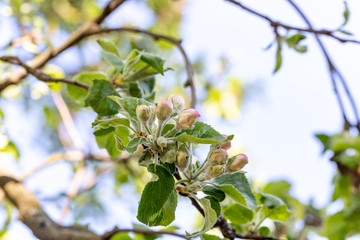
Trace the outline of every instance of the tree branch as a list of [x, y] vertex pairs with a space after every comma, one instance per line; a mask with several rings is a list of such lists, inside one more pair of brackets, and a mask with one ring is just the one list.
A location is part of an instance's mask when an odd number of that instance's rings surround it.
[[325, 30], [327, 29], [316, 30], [312, 28], [302, 28], [282, 23], [278, 21], [276, 21], [267, 16], [248, 7], [243, 4], [242, 3], [235, 0], [225, 0], [240, 7], [248, 12], [265, 20], [268, 21], [273, 28], [281, 27], [287, 30], [296, 30], [296, 31], [312, 33], [321, 35], [325, 35], [335, 39], [342, 43], [353, 43], [360, 44], [359, 40], [341, 38], [334, 35], [336, 31], [337, 30]]
[[[345, 111], [336, 83], [336, 76], [338, 77], [340, 82], [343, 86], [346, 94], [353, 110], [357, 123], [355, 126], [360, 130], [360, 119], [355, 101], [352, 95], [345, 79], [342, 74], [337, 67], [336, 67], [327, 50], [317, 33], [314, 33], [314, 36], [326, 60], [328, 64], [328, 68], [335, 94], [338, 100], [339, 105], [344, 119], [344, 128], [347, 129], [351, 126], [346, 115]], [[306, 16], [302, 10], [291, 0], [287, 0], [304, 21], [308, 25], [309, 29], [314, 29], [310, 21]]]
[[46, 214], [37, 200], [35, 195], [28, 190], [25, 186], [11, 175], [3, 166], [0, 170], [0, 188], [4, 191], [5, 195], [15, 206], [18, 210], [19, 214], [19, 220], [29, 227], [35, 236], [42, 240], [61, 240], [65, 239], [72, 240], [101, 240], [101, 237], [84, 227], [75, 227], [71, 226], [65, 227], [56, 223]]
[[[77, 86], [83, 88], [87, 90], [89, 89], [89, 86], [80, 82], [79, 82], [64, 78], [54, 78], [49, 75], [44, 73], [41, 71], [37, 69], [33, 68], [26, 64], [18, 58], [13, 56], [2, 56], [1, 58], [0, 56], [0, 60], [8, 63], [18, 65], [24, 68], [27, 74], [31, 74], [39, 80], [45, 82], [60, 82]], [[0, 83], [0, 87], [1, 89], [1, 85]]]
[[188, 239], [186, 236], [172, 232], [166, 231], [156, 231], [148, 229], [120, 229], [116, 227], [114, 229], [104, 234], [103, 235], [101, 239], [103, 240], [107, 240], [111, 239], [111, 237], [118, 233], [125, 232], [129, 232], [138, 233], [146, 235], [170, 235], [189, 240]]
[[[77, 43], [83, 39], [87, 32], [94, 29], [98, 29], [100, 24], [104, 21], [106, 17], [110, 15], [114, 10], [127, 0], [111, 0], [104, 8], [102, 12], [95, 20], [85, 23], [70, 35], [68, 39], [64, 43], [58, 47], [52, 48], [51, 46], [38, 55], [26, 63], [29, 67], [34, 69], [39, 68], [43, 66], [50, 60], [54, 58], [64, 51]], [[27, 76], [28, 72], [21, 69], [21, 70], [14, 72], [10, 77], [0, 84], [0, 92], [10, 85], [16, 84], [20, 82], [23, 78]]]

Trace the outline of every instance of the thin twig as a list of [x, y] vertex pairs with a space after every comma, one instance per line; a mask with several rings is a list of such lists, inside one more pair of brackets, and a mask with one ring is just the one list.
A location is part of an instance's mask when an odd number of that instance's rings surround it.
[[187, 80], [185, 83], [185, 87], [190, 87], [191, 91], [191, 107], [195, 109], [196, 103], [196, 94], [193, 75], [193, 69], [188, 56], [185, 50], [182, 45], [182, 41], [178, 39], [166, 35], [155, 33], [148, 31], [136, 28], [133, 28], [124, 27], [120, 28], [106, 28], [98, 30], [90, 31], [86, 34], [88, 36], [100, 34], [104, 33], [119, 32], [128, 32], [142, 34], [146, 35], [154, 39], [154, 40], [158, 40], [161, 39], [171, 43], [178, 48], [184, 60], [186, 72], [187, 72]]
[[[49, 47], [40, 54], [35, 57], [26, 63], [29, 67], [35, 69], [40, 68], [46, 64], [49, 61], [54, 58], [67, 49], [76, 44], [83, 39], [86, 33], [94, 29], [98, 29], [100, 24], [118, 7], [127, 0], [111, 0], [104, 8], [100, 15], [92, 21], [85, 23], [72, 33], [69, 37], [64, 43], [57, 47]], [[0, 92], [9, 86], [15, 84], [19, 83], [23, 78], [27, 76], [29, 72], [20, 69], [10, 75], [10, 77], [0, 84]]]
[[[332, 60], [329, 55], [328, 51], [319, 37], [317, 33], [314, 33], [314, 36], [326, 60], [328, 64], [329, 72], [333, 86], [335, 95], [337, 96], [338, 102], [343, 115], [345, 123], [344, 124], [346, 130], [350, 125], [345, 113], [344, 107], [342, 102], [341, 97], [338, 92], [337, 86], [335, 82], [335, 77], [338, 76], [340, 81], [344, 88], [354, 113], [357, 123], [356, 125], [360, 131], [360, 120], [356, 104], [345, 79], [339, 69], [337, 68]], [[298, 7], [296, 3], [291, 0], [287, 0], [289, 3], [296, 11], [301, 17], [307, 25], [308, 25], [309, 29], [313, 29], [313, 27], [310, 21], [306, 16], [302, 10]]]
[[174, 236], [185, 239], [190, 240], [186, 236], [172, 232], [166, 231], [156, 231], [148, 229], [120, 229], [116, 227], [114, 229], [104, 234], [103, 233], [102, 240], [107, 240], [111, 239], [111, 237], [118, 233], [125, 232], [130, 232], [142, 234], [147, 235], [169, 235]]
[[265, 15], [250, 8], [246, 6], [242, 3], [235, 0], [225, 0], [240, 7], [250, 13], [264, 19], [264, 20], [268, 21], [273, 28], [280, 27], [281, 27], [288, 30], [294, 30], [302, 32], [307, 32], [321, 35], [325, 35], [335, 39], [341, 42], [342, 43], [353, 43], [360, 44], [359, 40], [350, 39], [346, 39], [335, 36], [334, 34], [337, 30], [325, 30], [327, 29], [316, 30], [312, 28], [302, 28], [282, 23], [278, 21], [276, 21]]
[[24, 68], [28, 74], [30, 74], [37, 78], [38, 80], [49, 83], [49, 82], [53, 82], [57, 83], [60, 82], [77, 86], [83, 88], [87, 90], [89, 89], [89, 86], [80, 82], [79, 82], [64, 78], [54, 78], [49, 75], [44, 73], [41, 71], [37, 69], [33, 68], [26, 64], [17, 57], [11, 56], [2, 56], [1, 58], [0, 56], [0, 60], [8, 63], [18, 65]]

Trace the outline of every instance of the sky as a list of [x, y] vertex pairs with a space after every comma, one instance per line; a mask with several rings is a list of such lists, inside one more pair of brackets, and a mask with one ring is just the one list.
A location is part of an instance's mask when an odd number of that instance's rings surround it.
[[[272, 74], [275, 63], [275, 49], [263, 50], [273, 39], [273, 33], [268, 23], [224, 1], [218, 0], [188, 0], [185, 5], [183, 21], [181, 25], [181, 37], [191, 61], [203, 56], [215, 76], [219, 57], [226, 55], [230, 58], [231, 74], [238, 76], [247, 84], [261, 84], [261, 88], [247, 99], [239, 117], [230, 121], [204, 117], [221, 132], [235, 133], [234, 144], [241, 145], [251, 161], [245, 169], [250, 177], [261, 183], [276, 180], [286, 179], [292, 183], [292, 193], [302, 201], [307, 202], [312, 199], [316, 206], [323, 206], [329, 203], [331, 196], [331, 182], [336, 170], [334, 165], [328, 161], [329, 155], [321, 155], [322, 147], [314, 137], [315, 133], [322, 132], [332, 134], [340, 131], [342, 123], [338, 107], [331, 86], [326, 64], [322, 55], [312, 36], [308, 37], [304, 42], [308, 47], [308, 52], [303, 55], [285, 47], [283, 53], [283, 65], [277, 74]], [[360, 105], [360, 94], [355, 90], [360, 89], [360, 70], [358, 66], [360, 55], [360, 46], [349, 43], [343, 44], [326, 37], [322, 37], [333, 59], [346, 78], [358, 105]], [[343, 23], [342, 13], [344, 8], [342, 1], [317, 0], [296, 1], [309, 17], [316, 28], [335, 29]], [[257, 0], [255, 1], [242, 1], [247, 5], [264, 13], [279, 21], [301, 27], [306, 27], [303, 22], [284, 0]], [[106, 23], [110, 26], [120, 26], [126, 22], [135, 22], [135, 26], [144, 28], [151, 24], [152, 15], [140, 1], [129, 1], [111, 16]], [[130, 196], [117, 203], [118, 211], [132, 217], [127, 220], [118, 216], [113, 216], [106, 220], [117, 222], [121, 225], [129, 225], [135, 218], [132, 206], [126, 204], [137, 199]], [[351, 13], [347, 29], [354, 33], [355, 38], [360, 35], [360, 1], [349, 0], [348, 3]], [[49, 189], [44, 182], [40, 182], [41, 176], [27, 182], [30, 189]], [[7, 122], [9, 130], [12, 126], [20, 110], [12, 110]], [[187, 209], [185, 216], [178, 214], [177, 224], [183, 227], [186, 217], [193, 212]], [[14, 230], [21, 229], [22, 234], [30, 234], [19, 222], [10, 227]], [[58, 58], [60, 63], [72, 58], [71, 52], [66, 52]], [[20, 131], [25, 134], [34, 134], [24, 126], [13, 132], [16, 136]], [[66, 166], [60, 166], [56, 169], [48, 168], [51, 174], [62, 168], [66, 174]], [[42, 153], [35, 151], [26, 158], [32, 158]], [[56, 209], [46, 209], [51, 213], [56, 217]], [[335, 203], [332, 212], [338, 208]], [[314, 235], [312, 239], [322, 239]], [[143, 14], [137, 14], [140, 8]], [[12, 104], [5, 107], [10, 110]], [[24, 170], [30, 166], [22, 166]], [[99, 230], [106, 229], [103, 225]], [[23, 151], [30, 152], [29, 148]], [[62, 38], [56, 40], [61, 42]]]

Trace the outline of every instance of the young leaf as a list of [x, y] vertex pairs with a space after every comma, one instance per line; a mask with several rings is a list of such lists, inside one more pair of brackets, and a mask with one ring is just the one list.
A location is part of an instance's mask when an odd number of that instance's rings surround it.
[[107, 97], [110, 96], [119, 96], [119, 95], [116, 91], [113, 86], [109, 81], [101, 79], [94, 79], [93, 84], [90, 88], [87, 96], [85, 100], [84, 99], [85, 105], [86, 106], [91, 106], [94, 110], [94, 111], [98, 113], [99, 116], [108, 116], [116, 114], [119, 110], [119, 106], [112, 100]]
[[119, 55], [118, 50], [116, 44], [112, 41], [107, 40], [103, 39], [99, 39], [98, 41], [97, 39], [98, 44], [107, 52], [109, 52], [117, 55], [118, 57]]
[[344, 21], [341, 27], [345, 26], [348, 22], [350, 14], [350, 12], [346, 1], [344, 1], [344, 5], [345, 9], [343, 13]]
[[225, 198], [226, 196], [224, 192], [220, 190], [215, 187], [207, 185], [208, 186], [205, 186], [202, 190], [205, 194], [216, 198], [219, 202], [222, 202]]
[[123, 146], [123, 147], [127, 152], [131, 153], [135, 152], [139, 144], [140, 144], [146, 141], [147, 140], [143, 137], [137, 137], [133, 139], [132, 139], [127, 146]]
[[275, 68], [273, 72], [274, 73], [276, 73], [280, 68], [282, 64], [282, 56], [281, 52], [282, 48], [282, 42], [281, 37], [277, 37], [276, 42], [277, 40], [277, 44], [276, 59], [276, 63]]
[[111, 117], [113, 118], [101, 119], [97, 119], [92, 123], [92, 127], [106, 128], [113, 127], [121, 126], [130, 127], [130, 122], [127, 118]]
[[129, 142], [128, 137], [130, 133], [127, 127], [121, 126], [117, 126], [119, 127], [111, 127], [104, 129], [100, 129], [95, 131], [94, 134], [99, 147], [101, 148], [105, 148], [108, 152], [111, 157], [116, 157], [120, 154], [122, 149], [119, 149], [116, 145], [116, 136], [120, 138], [123, 144], [127, 144]]
[[219, 237], [214, 235], [204, 234], [200, 236], [200, 239], [203, 240], [224, 240]]
[[284, 222], [293, 214], [287, 210], [287, 207], [283, 201], [279, 198], [275, 196], [270, 194], [260, 193], [258, 196], [259, 202], [264, 206], [262, 210], [263, 215], [273, 220], [284, 221]]
[[136, 110], [137, 106], [143, 104], [151, 106], [152, 104], [149, 102], [145, 100], [131, 97], [122, 97], [122, 98], [115, 96], [110, 96], [109, 98], [116, 102], [122, 109], [124, 112], [131, 120], [138, 121], [136, 113]]
[[221, 190], [227, 195], [239, 203], [247, 207], [254, 208], [257, 206], [257, 202], [246, 177], [245, 177], [244, 173], [237, 172], [231, 173], [224, 174], [219, 177], [212, 179], [209, 183]]
[[141, 222], [149, 226], [159, 226], [157, 225], [165, 226], [169, 225], [175, 218], [175, 211], [177, 204], [177, 194], [175, 188], [175, 183], [174, 178], [170, 172], [165, 168], [160, 165], [150, 164], [147, 170], [157, 176], [155, 179], [153, 176], [153, 180], [146, 184], [142, 194], [138, 209], [137, 219]]
[[224, 210], [224, 217], [229, 220], [230, 220], [232, 224], [236, 224], [238, 225], [245, 224], [249, 222], [253, 219], [254, 215], [254, 212], [251, 210], [239, 204], [234, 204], [227, 207], [225, 207]]
[[[190, 238], [192, 238], [200, 235], [206, 232], [212, 228], [216, 222], [219, 215], [218, 215], [217, 211], [212, 208], [212, 204], [210, 199], [206, 198], [201, 198], [203, 199], [199, 199], [199, 203], [202, 205], [205, 214], [203, 227], [198, 231], [195, 232], [191, 234], [187, 233], [186, 236]], [[217, 200], [214, 200], [212, 197], [213, 201], [215, 201]]]
[[221, 134], [214, 129], [209, 125], [206, 124], [199, 121], [197, 121], [194, 125], [196, 126], [192, 129], [185, 129], [177, 133], [176, 134], [174, 139], [175, 141], [186, 142], [190, 142], [206, 144], [223, 143], [233, 139], [233, 135], [231, 135], [226, 138]]
[[111, 52], [101, 51], [100, 53], [105, 60], [110, 64], [115, 67], [121, 72], [123, 72], [124, 63], [122, 61], [117, 55]]
[[130, 96], [138, 98], [142, 98], [143, 94], [143, 93], [138, 83], [139, 82], [130, 82], [128, 86], [129, 90], [129, 92]]
[[[72, 80], [79, 82], [84, 83], [90, 86], [93, 84], [93, 80], [96, 79], [106, 79], [107, 77], [104, 73], [98, 72], [82, 72], [73, 77]], [[71, 84], [67, 84], [66, 87], [69, 94], [72, 98], [78, 101], [82, 101], [86, 96], [89, 92], [87, 90], [77, 86]]]
[[155, 70], [159, 73], [163, 75], [164, 73], [164, 66], [165, 60], [158, 56], [148, 53], [143, 52], [142, 54], [141, 52], [141, 60], [147, 63]]

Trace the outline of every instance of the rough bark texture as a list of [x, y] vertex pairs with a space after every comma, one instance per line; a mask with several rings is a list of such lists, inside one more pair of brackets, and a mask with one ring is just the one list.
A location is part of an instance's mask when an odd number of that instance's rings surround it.
[[30, 229], [31, 229], [34, 235], [41, 240], [99, 240], [102, 238], [85, 227], [71, 227], [73, 226], [65, 227], [56, 223], [46, 214], [37, 200], [35, 195], [31, 192], [20, 182], [16, 179], [4, 168], [0, 169], [0, 187], [3, 191], [5, 195], [16, 207], [19, 213], [19, 220], [23, 222]]

